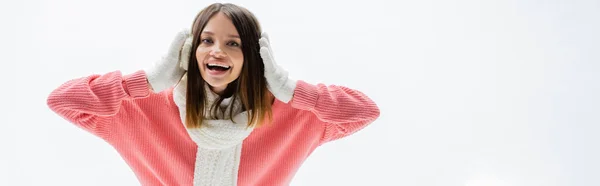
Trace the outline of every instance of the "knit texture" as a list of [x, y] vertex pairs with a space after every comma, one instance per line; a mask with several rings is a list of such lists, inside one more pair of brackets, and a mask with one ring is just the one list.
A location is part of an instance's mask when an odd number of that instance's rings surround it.
[[[179, 110], [173, 99], [173, 87], [161, 92], [155, 93], [149, 90], [145, 71], [139, 71], [123, 76], [119, 70], [101, 75], [96, 74], [68, 81], [52, 91], [47, 100], [48, 107], [65, 119], [88, 132], [101, 138], [115, 148], [130, 167], [142, 185], [193, 185], [196, 161], [202, 161], [203, 156], [197, 157], [198, 146], [190, 137], [181, 120]], [[287, 104], [276, 99], [272, 106], [273, 112], [273, 122], [254, 129], [241, 145], [239, 164], [237, 175], [237, 185], [243, 186], [266, 185], [288, 185], [303, 161], [320, 145], [352, 134], [368, 125], [378, 118], [380, 113], [376, 104], [361, 92], [342, 86], [318, 84], [313, 85], [300, 80], [297, 83], [292, 100]]]
[[[202, 128], [186, 128], [191, 139], [195, 142], [198, 147], [196, 158], [194, 176], [194, 185], [208, 185], [231, 186], [236, 186], [237, 182], [237, 176], [243, 140], [251, 133], [254, 127], [247, 127], [247, 111], [242, 111], [242, 103], [240, 99], [237, 99], [231, 104], [223, 106], [225, 112], [218, 112], [215, 119], [205, 119]], [[185, 75], [173, 90], [173, 99], [179, 110], [181, 121], [186, 121], [186, 95], [187, 75]], [[210, 110], [211, 104], [212, 106], [219, 96], [210, 89], [209, 85], [205, 84], [207, 103], [205, 110]], [[233, 118], [229, 118], [228, 111], [233, 111]], [[205, 113], [205, 118], [211, 118], [209, 113]]]

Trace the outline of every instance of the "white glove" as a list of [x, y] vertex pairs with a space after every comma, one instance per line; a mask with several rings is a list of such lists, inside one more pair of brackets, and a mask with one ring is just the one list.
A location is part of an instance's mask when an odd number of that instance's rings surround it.
[[144, 70], [146, 73], [148, 81], [151, 87], [154, 92], [160, 92], [178, 83], [182, 77], [185, 72], [185, 69], [181, 68], [180, 59], [185, 57], [189, 58], [189, 49], [183, 50], [186, 51], [183, 56], [179, 55], [182, 53], [182, 47], [186, 39], [190, 37], [190, 33], [188, 29], [184, 29], [179, 32], [170, 44], [168, 53], [159, 60], [155, 62], [153, 66], [146, 67]]
[[288, 103], [292, 99], [296, 85], [296, 80], [289, 78], [288, 72], [284, 69], [278, 65], [276, 63], [273, 57], [273, 53], [272, 51], [267, 33], [262, 33], [261, 39], [259, 40], [260, 48], [260, 54], [263, 60], [265, 70], [264, 75], [267, 81], [269, 91], [278, 99], [284, 103]]

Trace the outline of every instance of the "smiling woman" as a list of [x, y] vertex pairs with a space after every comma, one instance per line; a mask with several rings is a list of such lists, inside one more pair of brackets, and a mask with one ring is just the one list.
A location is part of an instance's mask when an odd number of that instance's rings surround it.
[[[213, 91], [220, 93], [224, 91], [228, 84], [235, 80], [240, 74], [241, 70], [244, 65], [244, 58], [240, 38], [235, 27], [227, 16], [223, 13], [219, 12], [210, 19], [201, 33], [200, 42], [195, 47], [197, 48], [195, 53], [198, 64], [202, 78], [211, 85]], [[232, 71], [227, 70], [232, 69]]]
[[56, 113], [85, 130], [105, 140], [115, 148], [131, 168], [142, 185], [288, 185], [301, 165], [316, 148], [325, 143], [351, 135], [376, 120], [380, 114], [378, 106], [367, 96], [358, 90], [336, 85], [313, 84], [289, 78], [287, 71], [275, 63], [267, 34], [263, 33], [254, 15], [244, 8], [231, 4], [215, 3], [200, 11], [193, 24], [192, 31], [184, 30], [177, 34], [169, 48], [167, 55], [151, 66], [131, 74], [122, 75], [120, 70], [101, 75], [97, 74], [71, 80], [58, 87], [48, 96], [47, 105]]
[[[182, 62], [188, 65], [185, 69], [193, 69], [188, 72], [186, 106], [187, 110], [186, 119], [186, 127], [200, 127], [203, 123], [203, 116], [206, 115], [210, 118], [218, 118], [217, 107], [224, 101], [235, 103], [239, 98], [242, 104], [240, 110], [229, 109], [229, 118], [233, 118], [233, 115], [245, 110], [253, 110], [249, 114], [247, 125], [262, 124], [266, 117], [272, 118], [271, 106], [273, 99], [269, 92], [264, 74], [264, 66], [259, 53], [259, 38], [261, 34], [261, 30], [257, 20], [253, 14], [244, 8], [231, 4], [214, 4], [201, 11], [193, 22], [192, 33], [190, 51], [188, 62]], [[220, 95], [210, 107], [212, 114], [203, 114], [207, 111], [200, 105], [205, 105], [205, 84], [214, 92]]]

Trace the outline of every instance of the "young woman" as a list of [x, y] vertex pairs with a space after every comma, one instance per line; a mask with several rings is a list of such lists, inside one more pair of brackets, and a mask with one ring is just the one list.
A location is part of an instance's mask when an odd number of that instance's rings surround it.
[[124, 76], [118, 71], [70, 80], [53, 91], [46, 101], [52, 110], [69, 121], [106, 141], [116, 149], [132, 169], [142, 185], [288, 185], [303, 161], [320, 145], [349, 135], [361, 129], [379, 117], [379, 110], [376, 104], [361, 92], [343, 86], [316, 84], [290, 79], [286, 71], [275, 63], [267, 34], [263, 34], [256, 18], [247, 9], [231, 4], [216, 3], [204, 8], [197, 16], [190, 31], [184, 30], [177, 35], [171, 45], [168, 54], [152, 66]]

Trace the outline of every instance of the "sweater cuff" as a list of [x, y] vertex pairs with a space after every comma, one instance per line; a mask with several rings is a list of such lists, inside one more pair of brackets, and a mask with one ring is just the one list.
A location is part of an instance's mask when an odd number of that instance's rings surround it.
[[298, 79], [297, 83], [292, 100], [292, 107], [299, 109], [306, 110], [313, 110], [317, 102], [318, 98], [318, 90], [316, 85], [313, 85]]
[[145, 72], [142, 69], [131, 74], [127, 75], [123, 77], [123, 84], [124, 88], [127, 93], [132, 98], [140, 98], [145, 97], [149, 95], [149, 89]]

